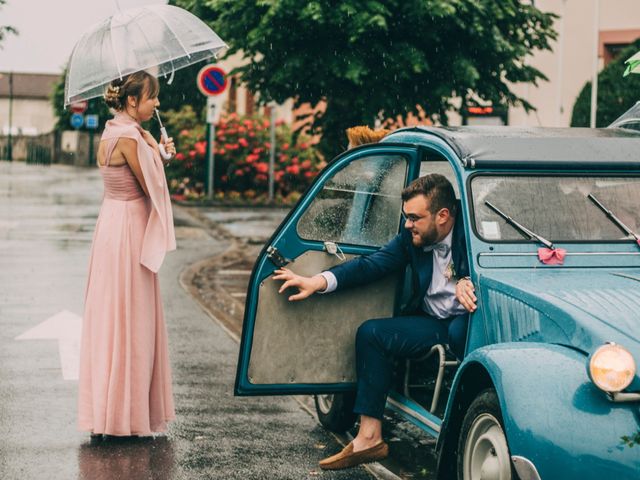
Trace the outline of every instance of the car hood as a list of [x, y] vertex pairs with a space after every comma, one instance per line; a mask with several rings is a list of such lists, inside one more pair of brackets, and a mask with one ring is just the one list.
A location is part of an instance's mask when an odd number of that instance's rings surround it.
[[[636, 364], [640, 363], [640, 269], [625, 269], [621, 271], [572, 269], [500, 270], [484, 271], [480, 278], [480, 289], [488, 325], [489, 338], [492, 334], [491, 324], [497, 332], [488, 341], [509, 341], [530, 340], [568, 345], [589, 354], [605, 342], [615, 342], [627, 348], [635, 358]], [[637, 377], [634, 386], [640, 387]]]

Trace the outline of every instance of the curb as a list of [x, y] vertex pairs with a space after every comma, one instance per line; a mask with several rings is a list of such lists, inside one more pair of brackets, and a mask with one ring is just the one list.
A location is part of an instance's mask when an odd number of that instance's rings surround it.
[[[198, 212], [194, 212], [189, 208], [179, 205], [183, 212], [193, 217], [210, 234], [209, 229], [222, 234], [220, 238], [228, 238], [231, 243], [230, 247], [222, 253], [212, 257], [201, 260], [185, 268], [180, 274], [178, 279], [181, 286], [186, 292], [190, 294], [203, 311], [218, 325], [239, 345], [241, 331], [237, 332], [236, 323], [228, 314], [220, 309], [212, 308], [202, 301], [197, 288], [193, 283], [194, 279], [202, 269], [209, 265], [231, 263], [227, 259], [232, 255], [234, 263], [241, 255], [243, 242], [219, 225], [205, 217]], [[378, 480], [403, 480], [378, 462], [361, 465]], [[320, 425], [315, 412], [298, 396], [290, 396], [306, 412]], [[349, 434], [341, 435], [325, 430], [343, 447], [354, 438]], [[239, 303], [221, 287], [219, 291], [231, 301]]]

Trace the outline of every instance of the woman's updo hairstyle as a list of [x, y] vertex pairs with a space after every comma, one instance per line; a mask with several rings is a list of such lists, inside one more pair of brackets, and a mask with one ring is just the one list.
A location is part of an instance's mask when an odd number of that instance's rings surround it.
[[121, 79], [115, 79], [109, 85], [104, 95], [105, 104], [117, 111], [121, 111], [125, 109], [127, 96], [133, 96], [136, 100], [136, 105], [146, 93], [148, 98], [155, 98], [159, 93], [159, 85], [158, 81], [155, 77], [144, 71], [140, 71], [126, 76]]

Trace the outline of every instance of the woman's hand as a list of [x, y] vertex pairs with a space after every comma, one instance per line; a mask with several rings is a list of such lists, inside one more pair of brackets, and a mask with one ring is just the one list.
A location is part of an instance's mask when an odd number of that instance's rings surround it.
[[165, 152], [173, 156], [174, 155], [176, 154], [176, 150], [174, 142], [172, 137], [167, 138], [166, 141], [162, 136], [161, 140], [161, 144], [164, 146]]

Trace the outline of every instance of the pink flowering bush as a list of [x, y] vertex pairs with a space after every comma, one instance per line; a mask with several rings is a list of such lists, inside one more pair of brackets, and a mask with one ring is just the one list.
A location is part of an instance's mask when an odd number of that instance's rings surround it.
[[[222, 116], [215, 130], [214, 186], [216, 198], [234, 200], [261, 200], [267, 196], [269, 179], [270, 131], [269, 119], [257, 116], [243, 117], [234, 113]], [[276, 125], [276, 154], [274, 166], [274, 193], [280, 201], [294, 201], [308, 187], [324, 164], [318, 157], [308, 136], [300, 135], [295, 139], [289, 127], [279, 121]], [[196, 198], [203, 195], [207, 169], [206, 162], [207, 146], [205, 138], [206, 129], [200, 124], [188, 128], [180, 129], [178, 135], [174, 136], [178, 153], [167, 169], [170, 188], [174, 198]]]

